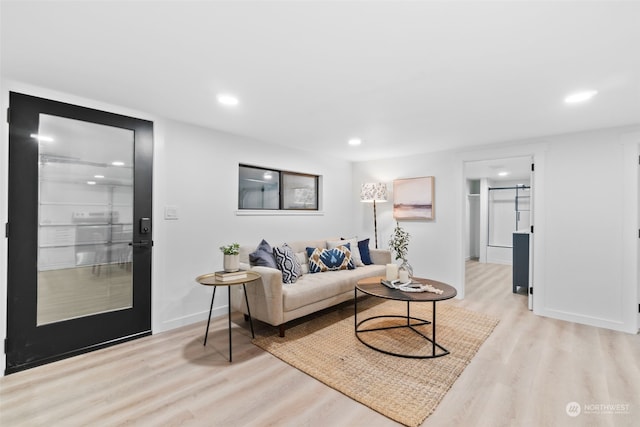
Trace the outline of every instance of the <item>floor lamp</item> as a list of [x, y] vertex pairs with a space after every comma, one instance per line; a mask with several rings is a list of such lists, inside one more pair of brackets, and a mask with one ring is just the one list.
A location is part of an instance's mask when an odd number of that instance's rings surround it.
[[375, 247], [378, 250], [377, 231], [377, 223], [376, 202], [387, 202], [387, 191], [386, 184], [382, 183], [364, 183], [361, 187], [361, 193], [360, 197], [362, 202], [373, 203], [374, 219]]

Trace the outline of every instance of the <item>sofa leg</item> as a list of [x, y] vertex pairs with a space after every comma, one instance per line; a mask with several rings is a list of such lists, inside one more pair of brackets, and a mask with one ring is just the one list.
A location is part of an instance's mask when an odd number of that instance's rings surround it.
[[243, 314], [244, 318], [245, 323], [246, 322], [249, 321], [249, 317], [248, 314]]
[[279, 330], [279, 337], [285, 337], [285, 326], [286, 325], [282, 324], [278, 326]]

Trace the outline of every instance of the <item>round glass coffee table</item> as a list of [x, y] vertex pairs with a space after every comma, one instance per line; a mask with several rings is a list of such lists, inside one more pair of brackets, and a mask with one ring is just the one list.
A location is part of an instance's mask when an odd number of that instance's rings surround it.
[[[387, 287], [380, 282], [385, 277], [372, 277], [357, 281], [354, 291], [354, 313], [355, 333], [358, 340], [368, 347], [386, 354], [402, 357], [422, 359], [439, 357], [449, 354], [448, 350], [436, 342], [436, 302], [453, 298], [457, 295], [456, 289], [444, 283], [428, 279], [414, 277], [413, 281], [432, 286], [443, 291], [442, 294], [427, 292], [407, 292]], [[421, 355], [405, 354], [383, 349], [366, 341], [363, 337], [370, 332], [403, 329], [407, 328], [415, 332], [418, 339], [423, 339], [431, 343], [431, 354]], [[378, 298], [406, 302], [406, 315], [380, 315], [358, 320], [358, 292]], [[432, 320], [427, 320], [411, 316], [410, 309], [410, 303], [432, 302]], [[365, 324], [372, 322], [377, 319], [399, 319], [407, 320], [392, 326], [386, 326], [366, 328]], [[431, 324], [431, 337], [429, 337], [416, 327]], [[436, 352], [436, 347], [442, 351]]]

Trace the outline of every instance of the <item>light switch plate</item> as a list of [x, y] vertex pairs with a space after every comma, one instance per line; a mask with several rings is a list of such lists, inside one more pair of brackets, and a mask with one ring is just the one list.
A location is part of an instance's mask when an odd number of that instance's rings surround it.
[[178, 208], [175, 206], [165, 206], [164, 219], [167, 220], [177, 220], [178, 218]]

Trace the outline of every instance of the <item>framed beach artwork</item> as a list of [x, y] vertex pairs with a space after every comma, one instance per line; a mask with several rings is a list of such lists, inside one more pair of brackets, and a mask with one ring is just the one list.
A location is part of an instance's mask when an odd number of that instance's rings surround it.
[[435, 176], [393, 180], [393, 215], [395, 220], [431, 220], [435, 218], [434, 190], [435, 188]]

